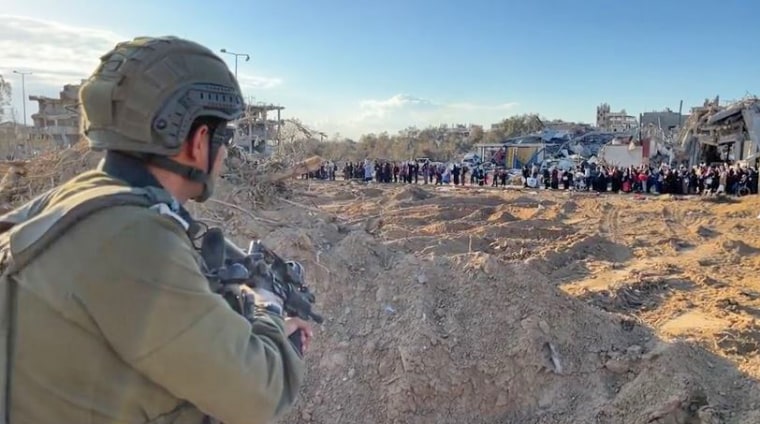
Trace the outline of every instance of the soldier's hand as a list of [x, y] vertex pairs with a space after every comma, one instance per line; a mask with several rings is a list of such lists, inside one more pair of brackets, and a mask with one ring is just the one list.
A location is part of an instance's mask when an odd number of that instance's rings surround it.
[[302, 349], [304, 353], [309, 349], [310, 341], [313, 336], [313, 331], [311, 323], [296, 317], [288, 317], [284, 319], [285, 323], [285, 332], [288, 337], [294, 333], [298, 330], [301, 330], [301, 341]]

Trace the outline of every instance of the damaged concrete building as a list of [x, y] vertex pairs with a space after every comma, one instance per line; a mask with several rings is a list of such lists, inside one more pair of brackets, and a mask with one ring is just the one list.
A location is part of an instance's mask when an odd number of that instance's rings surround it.
[[760, 100], [756, 97], [750, 97], [734, 102], [726, 106], [720, 106], [718, 97], [712, 101], [706, 100], [702, 106], [693, 108], [690, 116], [681, 131], [678, 160], [693, 165], [704, 163], [743, 161], [755, 166], [760, 150]]
[[637, 118], [626, 113], [625, 108], [619, 112], [612, 112], [609, 104], [603, 103], [597, 107], [596, 114], [596, 125], [601, 131], [612, 132], [627, 132], [638, 126]]
[[[234, 143], [249, 153], [270, 154], [273, 147], [279, 143], [280, 137], [280, 131], [282, 126], [281, 111], [285, 109], [283, 106], [260, 102], [253, 104], [247, 104], [244, 116], [230, 125], [235, 129]], [[268, 114], [270, 112], [276, 112], [277, 119], [272, 119]]]
[[81, 84], [67, 84], [59, 94], [58, 98], [30, 95], [29, 100], [38, 102], [38, 113], [32, 115], [34, 126], [31, 133], [38, 139], [48, 139], [60, 147], [65, 147], [77, 142], [80, 137], [80, 112], [78, 95]]
[[678, 130], [684, 122], [688, 120], [689, 116], [673, 111], [669, 107], [662, 111], [658, 111], [642, 112], [640, 120], [641, 127], [652, 126], [660, 128], [666, 131]]

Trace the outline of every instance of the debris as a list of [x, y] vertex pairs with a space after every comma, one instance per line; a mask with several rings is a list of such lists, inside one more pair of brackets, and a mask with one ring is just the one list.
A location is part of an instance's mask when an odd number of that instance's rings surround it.
[[712, 101], [706, 99], [702, 107], [694, 108], [693, 112], [683, 126], [680, 136], [680, 159], [687, 159], [691, 165], [695, 165], [701, 162], [709, 162], [729, 160], [720, 156], [724, 146], [747, 142], [751, 143], [751, 148], [734, 149], [735, 155], [730, 159], [739, 161], [751, 159], [760, 149], [760, 99], [753, 96], [732, 103], [726, 106], [720, 106], [718, 97]]

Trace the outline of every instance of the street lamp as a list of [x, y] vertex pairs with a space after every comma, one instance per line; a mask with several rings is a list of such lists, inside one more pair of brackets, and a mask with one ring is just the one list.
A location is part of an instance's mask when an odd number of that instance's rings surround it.
[[25, 76], [30, 74], [31, 76], [32, 72], [21, 72], [13, 69], [13, 73], [21, 75], [22, 83], [22, 97], [23, 117], [24, 127], [28, 126], [27, 125], [26, 103], [25, 86]]
[[222, 48], [219, 52], [224, 53], [232, 55], [235, 57], [235, 76], [237, 80], [237, 77], [238, 57], [245, 57], [245, 61], [247, 62], [250, 60], [250, 56], [248, 54], [242, 53], [238, 53], [227, 51], [226, 49]]

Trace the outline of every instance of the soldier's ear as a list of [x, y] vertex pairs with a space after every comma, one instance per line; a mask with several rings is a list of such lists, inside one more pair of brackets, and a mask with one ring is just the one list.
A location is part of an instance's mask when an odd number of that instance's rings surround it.
[[202, 124], [197, 127], [189, 136], [186, 145], [188, 158], [192, 161], [200, 164], [204, 166], [207, 162], [207, 158], [209, 154], [209, 141], [210, 131], [208, 125]]

